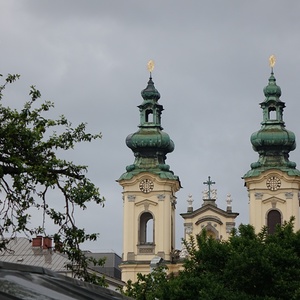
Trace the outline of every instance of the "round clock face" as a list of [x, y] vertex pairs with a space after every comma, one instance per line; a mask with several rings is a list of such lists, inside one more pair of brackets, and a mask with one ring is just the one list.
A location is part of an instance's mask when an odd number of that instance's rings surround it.
[[274, 191], [280, 188], [281, 184], [281, 182], [279, 178], [275, 176], [272, 176], [267, 179], [266, 184], [267, 188], [273, 191]]
[[151, 192], [153, 190], [154, 184], [151, 180], [147, 179], [145, 179], [140, 182], [139, 187], [142, 192], [147, 193]]

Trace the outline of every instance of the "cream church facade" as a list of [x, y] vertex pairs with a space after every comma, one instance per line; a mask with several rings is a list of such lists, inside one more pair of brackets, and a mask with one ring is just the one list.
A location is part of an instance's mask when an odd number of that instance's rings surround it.
[[[147, 86], [141, 93], [143, 100], [142, 104], [138, 106], [140, 113], [140, 122], [138, 131], [126, 137], [126, 145], [133, 151], [135, 159], [133, 164], [126, 167], [126, 172], [117, 180], [123, 188], [123, 254], [121, 267], [122, 273], [122, 280], [126, 282], [130, 279], [135, 282], [138, 273], [146, 274], [150, 272], [152, 268], [163, 262], [169, 268], [169, 272], [177, 272], [182, 265], [179, 258], [184, 256], [184, 251], [178, 252], [175, 248], [175, 215], [177, 199], [175, 194], [181, 187], [180, 178], [171, 171], [170, 166], [165, 163], [166, 155], [174, 150], [174, 143], [161, 126], [161, 115], [164, 107], [158, 102], [160, 95], [155, 87], [150, 72], [150, 76]], [[254, 226], [257, 232], [264, 226], [268, 226], [268, 231], [272, 233], [276, 225], [295, 217], [295, 229], [299, 230], [299, 205], [300, 173], [296, 168], [296, 164], [289, 160], [289, 152], [296, 148], [295, 137], [293, 133], [285, 129], [285, 124], [283, 120], [283, 111], [285, 104], [280, 99], [281, 89], [277, 86], [272, 67], [268, 85], [264, 88], [265, 100], [260, 104], [263, 111], [263, 118], [261, 129], [250, 137], [254, 150], [260, 154], [257, 162], [251, 164], [251, 169], [243, 176], [248, 193], [249, 203], [250, 224]], [[192, 195], [188, 199], [188, 207], [186, 212], [182, 212], [181, 216], [184, 220], [184, 238], [199, 234], [204, 228], [211, 237], [218, 239], [228, 239], [231, 231], [235, 226], [235, 220], [238, 214], [232, 211], [231, 202], [231, 196], [227, 195], [227, 206], [225, 210], [218, 208], [216, 201], [216, 190], [212, 188], [214, 183], [209, 176], [206, 182], [207, 188], [203, 193], [203, 202], [201, 207], [194, 209]]]
[[289, 152], [296, 148], [296, 142], [294, 133], [286, 129], [283, 119], [283, 111], [286, 104], [280, 100], [281, 90], [279, 86], [277, 86], [272, 67], [271, 75], [268, 84], [264, 89], [265, 100], [260, 105], [263, 111], [263, 118], [260, 130], [252, 134], [251, 141], [254, 150], [258, 152], [259, 156], [258, 161], [251, 164], [251, 169], [244, 176], [245, 184], [249, 194], [249, 202], [250, 224], [254, 226], [257, 232], [264, 226], [267, 226], [270, 233], [274, 232], [275, 226], [289, 220], [292, 216], [295, 217], [295, 229], [299, 230], [299, 204], [300, 172], [296, 168], [296, 163], [289, 160]]

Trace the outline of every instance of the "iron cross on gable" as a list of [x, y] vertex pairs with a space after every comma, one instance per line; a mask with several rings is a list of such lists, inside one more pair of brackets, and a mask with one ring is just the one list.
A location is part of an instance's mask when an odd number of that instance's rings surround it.
[[202, 183], [208, 185], [208, 199], [211, 199], [211, 187], [214, 183], [215, 185], [215, 182], [211, 181], [211, 177], [209, 176], [208, 175], [208, 180], [205, 182]]

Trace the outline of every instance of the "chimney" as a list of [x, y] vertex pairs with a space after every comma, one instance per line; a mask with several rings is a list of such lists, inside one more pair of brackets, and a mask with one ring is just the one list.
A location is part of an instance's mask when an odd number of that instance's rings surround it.
[[32, 247], [39, 247], [45, 249], [52, 249], [52, 238], [48, 237], [38, 236], [32, 239]]
[[43, 240], [43, 249], [52, 249], [52, 238], [48, 237], [44, 237]]
[[32, 247], [42, 247], [42, 242], [43, 238], [42, 236], [38, 236], [32, 239]]

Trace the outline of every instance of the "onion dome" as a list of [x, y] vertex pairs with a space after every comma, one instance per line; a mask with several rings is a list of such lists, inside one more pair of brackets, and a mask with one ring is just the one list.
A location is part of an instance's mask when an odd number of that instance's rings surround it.
[[294, 150], [296, 147], [296, 142], [294, 133], [286, 129], [283, 119], [283, 111], [286, 104], [280, 100], [281, 92], [280, 87], [276, 85], [276, 81], [272, 68], [272, 70], [268, 85], [264, 89], [265, 101], [259, 104], [263, 110], [263, 120], [261, 124], [262, 126], [260, 130], [252, 134], [250, 139], [254, 150], [259, 153], [259, 160], [256, 162], [251, 164], [251, 169], [243, 178], [257, 176], [266, 170], [273, 168], [279, 169], [286, 172], [290, 175], [296, 175], [300, 176], [300, 172], [296, 168], [296, 163], [289, 161], [289, 152]]
[[150, 76], [147, 86], [141, 93], [143, 100], [144, 100], [142, 104], [138, 106], [140, 113], [140, 119], [139, 130], [136, 132], [127, 136], [126, 141], [126, 145], [134, 152], [135, 160], [133, 164], [126, 167], [127, 172], [122, 175], [120, 179], [130, 179], [135, 175], [141, 172], [150, 172], [159, 175], [161, 178], [178, 179], [170, 169], [169, 165], [165, 164], [166, 155], [174, 150], [175, 146], [169, 135], [163, 131], [161, 124], [161, 114], [163, 110], [163, 106], [159, 104], [160, 94], [156, 89], [152, 80], [152, 77]]
[[271, 75], [269, 78], [269, 82], [268, 84], [264, 89], [264, 94], [266, 98], [266, 100], [271, 98], [269, 97], [273, 97], [277, 99], [281, 96], [281, 89], [280, 87], [276, 85], [276, 77], [275, 79], [274, 74], [272, 70]]
[[[172, 152], [174, 149], [174, 144], [167, 133], [151, 129], [146, 130], [141, 130], [135, 133], [129, 135], [126, 139], [126, 143], [129, 148], [135, 153], [139, 153], [141, 155], [152, 157], [157, 155], [164, 156], [168, 153]], [[160, 163], [164, 163], [164, 159], [160, 159]]]
[[281, 130], [272, 125], [273, 128], [269, 128], [260, 130], [256, 132], [251, 135], [251, 141], [254, 150], [260, 154], [267, 155], [274, 155], [282, 153], [288, 153], [296, 148], [295, 136], [294, 133], [285, 129]]
[[157, 90], [154, 85], [154, 82], [152, 81], [152, 77], [150, 76], [147, 87], [143, 90], [142, 89], [141, 94], [144, 100], [151, 100], [158, 101], [160, 98], [160, 94]]

